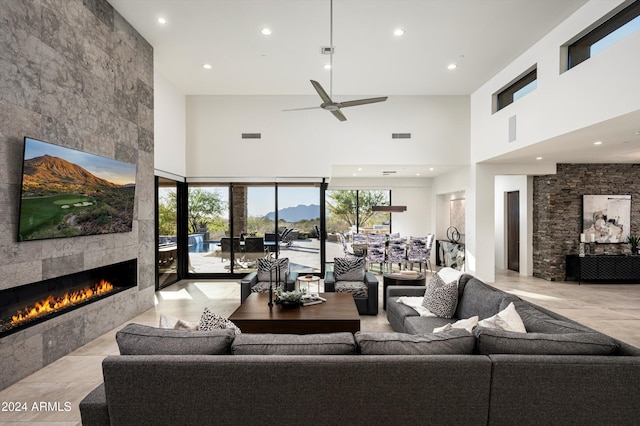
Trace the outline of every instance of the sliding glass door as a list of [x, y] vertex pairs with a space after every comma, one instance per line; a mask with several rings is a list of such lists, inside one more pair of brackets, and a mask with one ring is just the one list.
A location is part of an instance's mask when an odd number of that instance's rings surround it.
[[321, 273], [321, 260], [320, 247], [321, 243], [320, 228], [320, 184], [303, 186], [279, 184], [277, 188], [278, 222], [278, 233], [286, 232], [280, 244], [280, 256], [289, 258], [291, 270], [301, 273]]
[[178, 232], [178, 182], [157, 176], [156, 181], [157, 189], [156, 194], [157, 204], [157, 230], [158, 242], [156, 254], [157, 261], [156, 284], [156, 288], [161, 288], [176, 282], [179, 278], [178, 273], [178, 242], [177, 238]]
[[230, 244], [225, 244], [229, 241], [230, 233], [229, 208], [229, 185], [199, 184], [190, 184], [188, 188], [187, 205], [187, 246], [189, 255], [187, 269], [190, 274], [199, 273], [227, 273], [231, 272], [230, 264], [232, 263], [234, 254]]

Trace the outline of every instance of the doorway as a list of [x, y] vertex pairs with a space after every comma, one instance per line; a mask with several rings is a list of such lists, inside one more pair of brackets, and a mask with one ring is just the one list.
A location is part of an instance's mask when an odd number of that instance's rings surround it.
[[519, 191], [511, 191], [507, 193], [507, 269], [519, 272], [519, 264], [520, 226], [519, 197]]

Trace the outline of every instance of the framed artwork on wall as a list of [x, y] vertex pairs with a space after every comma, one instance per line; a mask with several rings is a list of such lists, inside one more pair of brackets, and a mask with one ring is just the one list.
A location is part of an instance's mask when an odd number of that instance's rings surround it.
[[450, 201], [450, 226], [455, 227], [460, 234], [465, 235], [465, 199], [455, 199]]
[[583, 232], [586, 242], [607, 243], [624, 243], [630, 233], [631, 203], [631, 195], [583, 195]]

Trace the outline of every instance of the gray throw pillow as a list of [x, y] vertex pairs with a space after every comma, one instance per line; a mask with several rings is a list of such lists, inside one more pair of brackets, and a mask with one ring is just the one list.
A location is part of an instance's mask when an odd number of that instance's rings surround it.
[[597, 332], [548, 333], [519, 333], [481, 327], [476, 327], [473, 332], [477, 339], [478, 352], [482, 354], [516, 354], [539, 355], [608, 355], [617, 350], [618, 345], [612, 338]]
[[116, 339], [121, 355], [204, 355], [229, 354], [234, 335], [233, 330], [195, 331], [176, 329], [162, 329], [139, 324], [131, 323], [116, 333]]
[[454, 329], [445, 332], [417, 335], [402, 333], [376, 333], [356, 332], [355, 339], [358, 345], [360, 353], [366, 355], [431, 355], [454, 354], [472, 354], [475, 348], [475, 337], [470, 333], [463, 329]]
[[313, 334], [304, 335], [286, 334], [243, 334], [235, 337], [231, 350], [234, 355], [350, 355], [356, 353], [356, 344], [353, 335], [347, 332], [341, 332], [337, 333]]
[[276, 259], [270, 258], [259, 258], [257, 261], [257, 278], [258, 282], [269, 282], [270, 280], [273, 282], [285, 282], [287, 275], [289, 272], [289, 258], [283, 258]]
[[365, 273], [365, 258], [334, 258], [334, 274], [336, 281], [364, 281]]
[[233, 330], [234, 334], [239, 335], [241, 331], [233, 322], [228, 319], [216, 314], [212, 312], [207, 308], [205, 308], [199, 322], [198, 329], [200, 331], [207, 331], [219, 329], [228, 329]]
[[458, 301], [458, 297], [457, 282], [445, 283], [438, 274], [434, 274], [427, 285], [422, 305], [435, 315], [442, 318], [452, 318], [455, 312]]

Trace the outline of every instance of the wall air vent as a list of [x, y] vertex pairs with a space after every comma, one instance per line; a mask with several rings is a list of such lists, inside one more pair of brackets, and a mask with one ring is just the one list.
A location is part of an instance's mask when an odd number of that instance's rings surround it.
[[508, 122], [508, 142], [514, 142], [517, 138], [516, 115], [509, 117]]
[[331, 46], [321, 46], [321, 54], [328, 55], [335, 53], [335, 47], [332, 48]]
[[411, 139], [411, 133], [392, 133], [392, 139]]
[[383, 171], [382, 174], [383, 176], [387, 176], [397, 173], [397, 171]]
[[242, 139], [261, 139], [261, 133], [242, 133]]

